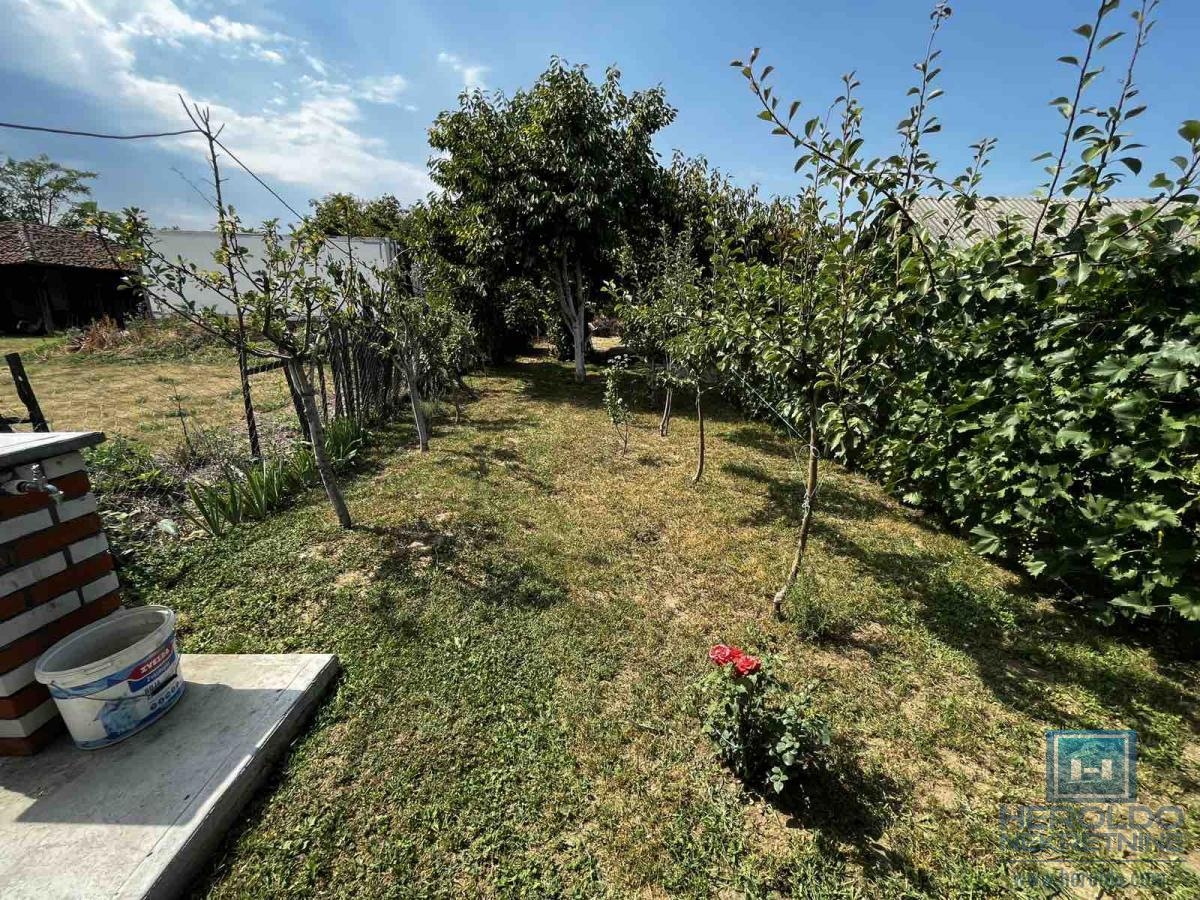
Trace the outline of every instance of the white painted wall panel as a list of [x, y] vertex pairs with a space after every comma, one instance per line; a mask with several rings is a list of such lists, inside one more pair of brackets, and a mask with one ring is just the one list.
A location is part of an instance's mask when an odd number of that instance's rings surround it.
[[[219, 247], [219, 237], [215, 231], [192, 231], [163, 229], [154, 231], [155, 248], [171, 261], [181, 258], [198, 266], [205, 271], [218, 270], [219, 266], [213, 259], [213, 254]], [[323, 253], [322, 259], [346, 259], [345, 249], [352, 254], [356, 263], [366, 269], [372, 266], [384, 267], [393, 259], [392, 245], [389, 240], [378, 238], [329, 238], [329, 244], [340, 248], [328, 247]], [[231, 304], [215, 292], [201, 285], [190, 284], [186, 297], [199, 308], [211, 307], [221, 314], [231, 315], [236, 312]], [[253, 261], [261, 258], [263, 247], [262, 236], [251, 233], [239, 233], [237, 242], [248, 251], [247, 268], [253, 272], [256, 267]], [[246, 279], [239, 277], [239, 287], [246, 288], [251, 287]]]

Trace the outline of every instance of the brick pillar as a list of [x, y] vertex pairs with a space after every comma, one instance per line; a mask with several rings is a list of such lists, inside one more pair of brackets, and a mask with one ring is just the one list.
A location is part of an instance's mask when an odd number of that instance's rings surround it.
[[62, 729], [62, 722], [46, 688], [34, 680], [34, 667], [38, 657], [62, 637], [115, 611], [120, 605], [119, 584], [79, 449], [105, 440], [100, 433], [32, 435], [0, 435], [0, 484], [15, 479], [34, 480], [31, 464], [39, 463], [46, 479], [63, 493], [57, 504], [47, 492], [0, 493], [0, 755], [26, 755], [36, 752]]

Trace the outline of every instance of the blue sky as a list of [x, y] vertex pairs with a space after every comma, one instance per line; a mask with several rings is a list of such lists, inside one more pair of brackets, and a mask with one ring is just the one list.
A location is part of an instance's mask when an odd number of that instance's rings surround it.
[[[600, 70], [616, 63], [629, 89], [662, 83], [680, 115], [657, 143], [666, 157], [674, 147], [705, 157], [744, 184], [758, 183], [767, 194], [796, 190], [790, 146], [756, 118], [755, 101], [728, 62], [758, 44], [784, 98], [800, 98], [815, 115], [838, 93], [840, 74], [854, 68], [861, 80], [869, 148], [888, 152], [927, 33], [930, 3], [925, 0], [795, 0], [755, 4], [724, 2], [465, 3], [460, 0], [333, 3], [328, 0], [0, 0], [1, 120], [105, 131], [159, 130], [185, 126], [175, 94], [211, 104], [229, 146], [299, 208], [311, 197], [339, 189], [370, 196], [388, 191], [409, 202], [428, 191], [426, 127], [439, 110], [452, 106], [464, 86], [511, 91], [534, 80], [553, 53]], [[1071, 71], [1055, 58], [1079, 50], [1071, 28], [1093, 16], [1092, 0], [959, 0], [941, 35], [944, 96], [937, 107], [945, 127], [935, 146], [950, 173], [963, 165], [970, 142], [987, 135], [1000, 141], [985, 189], [997, 194], [1027, 194], [1041, 175], [1031, 157], [1054, 146], [1061, 119], [1046, 101], [1069, 90]], [[106, 208], [140, 205], [159, 223], [197, 228], [212, 220], [204, 201], [185, 179], [201, 183], [206, 170], [194, 139], [121, 144], [0, 131], [0, 153], [21, 157], [45, 152], [64, 162], [100, 172], [96, 197]], [[1164, 0], [1137, 79], [1150, 110], [1140, 118], [1136, 137], [1146, 144], [1143, 183], [1181, 149], [1174, 131], [1184, 118], [1200, 118], [1200, 2]], [[227, 195], [249, 221], [288, 213], [249, 180], [233, 175]], [[1097, 102], [1112, 94], [1124, 64], [1123, 41], [1106, 54], [1108, 70], [1093, 88]], [[1132, 4], [1127, 0], [1112, 21], [1126, 25]], [[1146, 192], [1129, 182], [1122, 195]]]

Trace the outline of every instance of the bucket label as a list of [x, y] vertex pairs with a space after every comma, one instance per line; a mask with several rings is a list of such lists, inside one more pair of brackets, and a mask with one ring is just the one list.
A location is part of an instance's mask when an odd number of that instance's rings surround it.
[[137, 693], [172, 667], [176, 660], [174, 635], [162, 645], [148, 656], [126, 668], [86, 684], [72, 688], [65, 688], [55, 684], [49, 684], [50, 694], [57, 698], [69, 698], [90, 696], [124, 684], [131, 693]]
[[160, 670], [170, 665], [174, 658], [174, 642], [171, 641], [135, 666], [128, 676], [129, 688], [131, 692], [138, 692], [162, 673]]
[[170, 679], [158, 688], [154, 696], [144, 695], [106, 701], [95, 719], [103, 731], [103, 736], [76, 741], [82, 749], [96, 749], [118, 741], [152, 723], [172, 707], [182, 694], [186, 683], [173, 674]]

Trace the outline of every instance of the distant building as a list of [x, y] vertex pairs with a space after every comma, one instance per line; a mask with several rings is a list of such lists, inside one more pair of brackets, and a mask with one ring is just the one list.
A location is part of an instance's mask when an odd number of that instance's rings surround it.
[[[980, 198], [968, 231], [953, 198], [920, 197], [913, 201], [910, 211], [914, 220], [935, 237], [945, 237], [953, 246], [964, 247], [997, 236], [1003, 222], [1013, 221], [1027, 233], [1031, 233], [1045, 203], [1044, 199], [1033, 197]], [[1148, 199], [1105, 199], [1102, 206], [1098, 201], [1089, 210], [1089, 218], [1131, 213], [1155, 202]], [[1055, 203], [1066, 203], [1068, 210], [1068, 223], [1073, 222], [1082, 201], [1056, 198]]]
[[126, 319], [141, 308], [141, 298], [137, 293], [123, 286], [122, 280], [126, 273], [118, 258], [118, 246], [93, 234], [70, 229], [25, 222], [0, 222], [0, 332], [40, 334], [63, 328], [81, 326], [107, 315], [123, 326]]
[[[216, 231], [194, 231], [174, 229], [158, 229], [154, 231], [155, 250], [171, 262], [181, 259], [188, 263], [193, 263], [203, 271], [219, 269], [213, 255], [220, 247], [220, 237]], [[394, 260], [395, 248], [392, 241], [384, 238], [362, 238], [328, 237], [321, 259], [336, 259], [344, 261], [350, 258], [365, 271], [373, 266], [383, 268], [390, 266]], [[191, 280], [185, 288], [186, 299], [194, 303], [197, 309], [212, 308], [222, 314], [231, 315], [236, 312], [231, 303], [214, 291]], [[263, 252], [263, 238], [259, 233], [246, 232], [237, 234], [237, 245], [246, 250], [246, 268], [253, 272]], [[251, 287], [249, 281], [239, 274], [239, 288], [243, 290]]]

